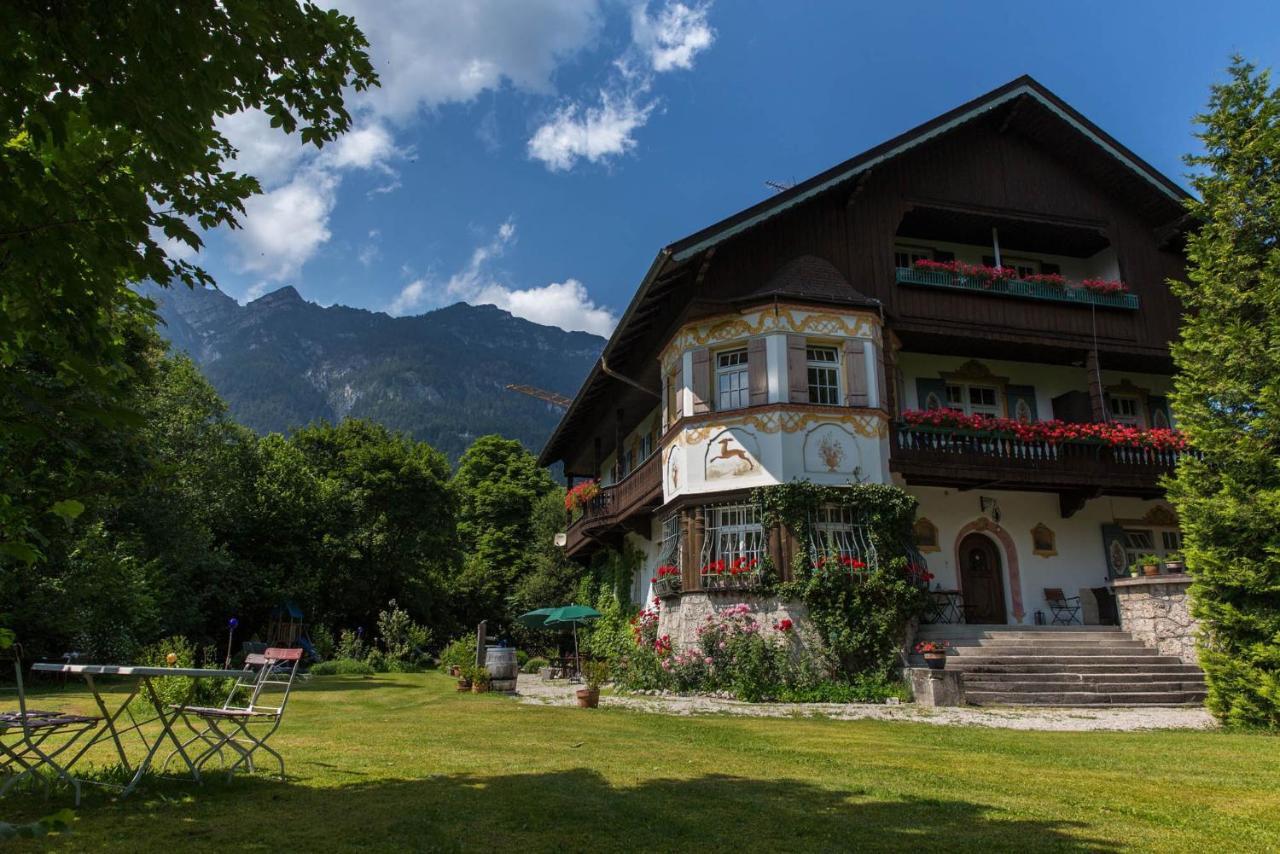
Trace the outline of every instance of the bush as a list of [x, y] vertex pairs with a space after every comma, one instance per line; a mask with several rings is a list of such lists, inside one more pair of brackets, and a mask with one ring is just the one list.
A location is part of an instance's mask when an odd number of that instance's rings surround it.
[[538, 673], [541, 669], [549, 666], [548, 659], [540, 657], [533, 657], [528, 659], [521, 667], [521, 673], [534, 674]]
[[362, 632], [357, 630], [343, 629], [340, 634], [338, 643], [334, 653], [334, 658], [362, 661], [368, 656], [369, 650], [363, 639]]
[[523, 668], [529, 659], [529, 654], [521, 649], [517, 649], [515, 654], [517, 666]]
[[439, 657], [441, 667], [447, 669], [454, 666], [461, 667], [474, 666], [477, 652], [475, 635], [467, 634], [455, 639], [445, 646]]
[[391, 599], [386, 610], [379, 613], [378, 620], [378, 632], [383, 645], [386, 660], [416, 670], [419, 663], [426, 655], [426, 648], [431, 640], [431, 630], [413, 621], [408, 612], [398, 606], [395, 599]]
[[309, 672], [314, 676], [337, 675], [373, 675], [376, 671], [368, 662], [349, 658], [337, 658], [318, 663], [311, 667]]
[[[161, 703], [167, 706], [189, 702], [204, 705], [221, 705], [231, 687], [232, 681], [226, 678], [193, 680], [187, 677], [163, 677], [153, 680], [152, 684]], [[195, 646], [187, 638], [175, 635], [142, 648], [137, 657], [140, 666], [192, 668], [197, 666]], [[222, 662], [218, 661], [210, 650], [205, 650], [203, 667], [216, 669], [221, 667]], [[151, 709], [150, 698], [139, 694], [133, 702], [139, 706]], [[168, 660], [170, 654], [176, 655], [172, 666]]]

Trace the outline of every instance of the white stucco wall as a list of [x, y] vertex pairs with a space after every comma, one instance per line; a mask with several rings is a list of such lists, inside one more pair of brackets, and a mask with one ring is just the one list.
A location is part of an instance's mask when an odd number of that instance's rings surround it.
[[[980, 489], [961, 491], [954, 489], [912, 486], [907, 490], [919, 500], [918, 518], [926, 518], [938, 528], [938, 551], [924, 553], [930, 571], [944, 590], [958, 587], [956, 548], [964, 527], [985, 517], [980, 506], [981, 497], [994, 498], [1001, 514], [997, 525], [1013, 542], [1021, 591], [1023, 623], [1031, 623], [1036, 609], [1050, 615], [1042, 593], [1045, 587], [1061, 587], [1069, 596], [1078, 595], [1082, 588], [1106, 587], [1108, 576], [1101, 526], [1122, 519], [1140, 519], [1161, 502], [1119, 497], [1105, 497], [1089, 500], [1083, 508], [1068, 519], [1061, 519], [1057, 495], [1050, 493], [1016, 492]], [[994, 541], [1001, 556], [1006, 609], [1010, 622], [1015, 624], [1015, 591], [1010, 579], [1010, 556], [1002, 538], [992, 528], [983, 533]], [[1044, 524], [1056, 534], [1056, 555], [1048, 557], [1035, 556], [1031, 530], [1039, 524]]]

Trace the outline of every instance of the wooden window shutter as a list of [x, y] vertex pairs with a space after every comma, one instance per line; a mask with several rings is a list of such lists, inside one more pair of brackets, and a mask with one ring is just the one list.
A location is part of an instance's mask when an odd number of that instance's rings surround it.
[[846, 405], [864, 407], [868, 405], [868, 394], [866, 356], [862, 340], [845, 340], [844, 347], [846, 394]]
[[710, 408], [711, 384], [710, 363], [709, 352], [707, 348], [699, 348], [692, 351], [692, 372], [691, 383], [693, 410], [694, 414], [707, 412]]
[[749, 404], [753, 406], [762, 405], [768, 403], [768, 370], [766, 348], [766, 340], [762, 338], [751, 338], [748, 343]]
[[808, 402], [809, 397], [806, 348], [806, 336], [790, 334], [787, 337], [787, 351], [788, 401], [793, 402]]
[[885, 355], [882, 346], [873, 343], [872, 348], [873, 356], [875, 361], [878, 405], [881, 409], [893, 413], [887, 375]]

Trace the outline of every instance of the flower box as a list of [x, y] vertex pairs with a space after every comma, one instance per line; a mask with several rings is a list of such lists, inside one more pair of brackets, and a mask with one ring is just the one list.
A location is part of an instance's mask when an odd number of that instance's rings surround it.
[[681, 592], [682, 586], [682, 581], [679, 575], [658, 577], [653, 580], [653, 589], [654, 595], [660, 598], [669, 598], [677, 595]]

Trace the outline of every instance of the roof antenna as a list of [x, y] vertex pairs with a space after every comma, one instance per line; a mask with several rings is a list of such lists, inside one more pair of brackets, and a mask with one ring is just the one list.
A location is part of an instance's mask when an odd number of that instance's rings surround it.
[[795, 185], [777, 181], [767, 180], [763, 184], [777, 192], [782, 192], [790, 189]]

